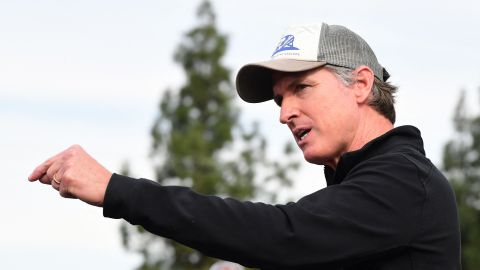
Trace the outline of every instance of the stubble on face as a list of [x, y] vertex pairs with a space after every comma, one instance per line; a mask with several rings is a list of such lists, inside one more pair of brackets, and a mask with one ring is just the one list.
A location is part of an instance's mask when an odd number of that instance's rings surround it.
[[273, 77], [274, 83], [274, 99], [280, 107], [280, 122], [287, 125], [290, 129], [298, 145], [303, 152], [306, 161], [316, 164], [325, 165], [335, 168], [341, 155], [348, 149], [356, 128], [356, 120], [355, 103], [350, 89], [346, 86], [330, 71], [320, 68], [313, 70], [297, 73], [274, 73]]

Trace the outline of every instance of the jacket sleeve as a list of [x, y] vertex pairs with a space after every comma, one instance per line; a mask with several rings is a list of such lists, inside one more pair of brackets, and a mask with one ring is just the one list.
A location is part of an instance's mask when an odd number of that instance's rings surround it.
[[133, 224], [141, 225], [152, 233], [169, 238], [196, 249], [210, 256], [237, 262], [247, 266], [268, 269], [311, 269], [322, 265], [329, 268], [338, 265], [346, 265], [407, 247], [412, 238], [420, 218], [425, 195], [415, 167], [399, 154], [363, 162], [353, 169], [341, 184], [330, 186], [307, 196], [294, 203], [283, 205], [270, 205], [261, 203], [243, 202], [229, 198], [201, 195], [186, 187], [164, 186], [146, 179], [135, 179], [115, 174], [111, 178], [104, 201], [104, 217], [122, 218]]

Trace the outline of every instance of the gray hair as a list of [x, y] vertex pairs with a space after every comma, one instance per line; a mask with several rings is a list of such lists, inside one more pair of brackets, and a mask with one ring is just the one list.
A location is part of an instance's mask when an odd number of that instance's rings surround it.
[[[395, 98], [394, 94], [396, 93], [398, 88], [388, 82], [385, 82], [379, 79], [375, 75], [374, 82], [371, 93], [370, 93], [368, 105], [372, 107], [378, 112], [384, 116], [394, 125], [396, 118], [395, 107], [394, 109]], [[349, 86], [353, 84], [356, 80], [356, 76], [352, 72], [354, 71], [352, 69], [330, 65], [326, 65], [325, 68], [334, 73], [337, 77], [345, 86]]]

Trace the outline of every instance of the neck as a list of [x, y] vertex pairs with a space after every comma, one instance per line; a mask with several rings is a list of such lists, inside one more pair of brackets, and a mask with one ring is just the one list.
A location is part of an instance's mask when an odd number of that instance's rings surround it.
[[349, 152], [357, 150], [361, 148], [366, 144], [372, 140], [384, 134], [393, 128], [393, 124], [385, 117], [377, 112], [373, 108], [369, 107], [365, 115], [361, 119], [355, 136], [347, 151]]
[[[349, 152], [355, 151], [360, 149], [366, 144], [372, 140], [380, 136], [393, 129], [393, 124], [385, 117], [377, 112], [372, 108], [368, 107], [365, 112], [360, 119], [358, 127], [354, 137], [350, 144], [342, 154]], [[341, 156], [337, 156], [333, 161], [323, 164], [330, 167], [335, 170]]]

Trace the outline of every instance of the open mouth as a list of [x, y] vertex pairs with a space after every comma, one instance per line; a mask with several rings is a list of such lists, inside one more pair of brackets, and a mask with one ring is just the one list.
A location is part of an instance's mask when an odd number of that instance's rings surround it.
[[296, 132], [296, 136], [298, 141], [302, 141], [309, 133], [312, 130], [310, 129], [300, 129]]

